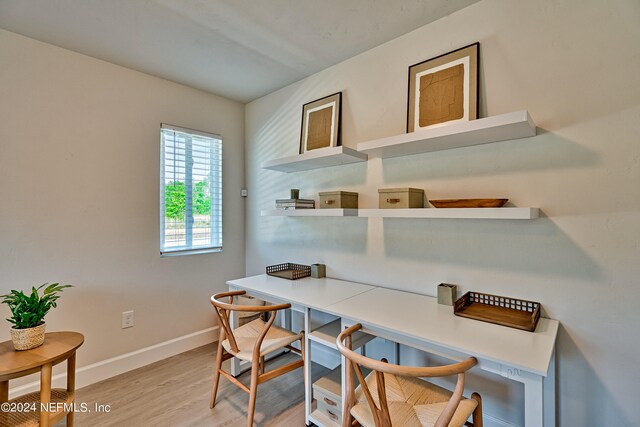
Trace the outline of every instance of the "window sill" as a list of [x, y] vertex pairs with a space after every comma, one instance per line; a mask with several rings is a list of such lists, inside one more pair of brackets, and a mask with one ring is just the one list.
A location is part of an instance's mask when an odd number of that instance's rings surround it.
[[204, 248], [200, 249], [192, 249], [180, 250], [168, 252], [160, 252], [160, 257], [162, 258], [167, 257], [171, 257], [187, 255], [194, 255], [212, 253], [222, 252], [222, 248]]

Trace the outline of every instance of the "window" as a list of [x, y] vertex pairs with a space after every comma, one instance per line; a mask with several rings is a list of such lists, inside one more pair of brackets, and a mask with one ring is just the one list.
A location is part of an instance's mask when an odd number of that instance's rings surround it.
[[220, 136], [162, 124], [161, 129], [160, 200], [160, 254], [166, 255], [222, 251], [222, 141]]

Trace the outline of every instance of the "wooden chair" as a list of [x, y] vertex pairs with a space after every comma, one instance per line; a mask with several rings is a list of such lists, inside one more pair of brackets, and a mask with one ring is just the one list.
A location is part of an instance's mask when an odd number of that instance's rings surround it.
[[[303, 366], [304, 362], [304, 331], [296, 334], [288, 330], [273, 326], [277, 311], [290, 308], [291, 304], [284, 304], [268, 306], [244, 306], [234, 305], [234, 297], [245, 295], [246, 291], [235, 291], [216, 294], [211, 297], [211, 302], [215, 309], [221, 326], [216, 358], [213, 381], [210, 407], [214, 409], [220, 376], [221, 374], [234, 384], [249, 394], [248, 415], [247, 425], [251, 427], [253, 423], [257, 393], [257, 388], [259, 384]], [[222, 362], [234, 357], [251, 362], [251, 380], [249, 389], [243, 384], [230, 374], [222, 370]], [[265, 373], [265, 355], [281, 348], [286, 348], [301, 355], [302, 359]], [[231, 329], [230, 318], [232, 311], [270, 313], [269, 319], [265, 321], [259, 318], [233, 330]], [[290, 345], [299, 339], [300, 351]], [[227, 303], [221, 300], [227, 298]]]
[[[463, 398], [465, 372], [477, 364], [477, 360], [472, 357], [455, 364], [433, 367], [417, 367], [401, 366], [371, 359], [357, 353], [351, 349], [351, 335], [362, 327], [359, 323], [342, 331], [337, 338], [337, 349], [347, 358], [346, 377], [347, 390], [343, 416], [343, 427], [351, 427], [353, 423], [352, 416], [359, 425], [367, 427], [388, 427], [392, 426], [413, 427], [446, 427], [469, 425], [466, 421], [473, 414], [473, 427], [482, 427], [482, 407], [480, 394], [473, 393], [470, 399]], [[441, 377], [457, 375], [457, 383], [453, 393], [448, 390], [426, 381], [419, 377]], [[373, 370], [365, 379], [360, 366]], [[360, 385], [355, 391], [353, 375], [354, 370], [359, 381]]]

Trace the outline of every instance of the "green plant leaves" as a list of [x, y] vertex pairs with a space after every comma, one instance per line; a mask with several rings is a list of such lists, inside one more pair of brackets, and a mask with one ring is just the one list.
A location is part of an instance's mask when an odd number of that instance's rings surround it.
[[[184, 182], [180, 181], [173, 181], [165, 184], [165, 214], [167, 218], [175, 220], [184, 220], [186, 209], [186, 197], [187, 189]], [[206, 215], [211, 213], [211, 200], [209, 188], [210, 186], [209, 181], [206, 179], [193, 184], [191, 191], [192, 197], [192, 213], [198, 215]]]
[[[1, 302], [8, 305], [13, 317], [6, 319], [13, 324], [15, 329], [23, 329], [37, 326], [43, 322], [44, 318], [51, 308], [55, 308], [57, 305], [56, 301], [60, 298], [59, 294], [63, 289], [71, 287], [73, 285], [61, 285], [57, 283], [50, 284], [46, 283], [37, 288], [32, 286], [31, 292], [28, 296], [22, 291], [13, 290], [8, 294], [0, 296]], [[43, 289], [42, 296], [38, 293]]]

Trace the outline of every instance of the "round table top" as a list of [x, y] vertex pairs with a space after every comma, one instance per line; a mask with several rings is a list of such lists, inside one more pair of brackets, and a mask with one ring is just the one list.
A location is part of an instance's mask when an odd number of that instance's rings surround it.
[[19, 351], [15, 350], [11, 341], [7, 341], [0, 343], [0, 377], [7, 376], [25, 371], [29, 371], [49, 363], [56, 364], [69, 358], [84, 341], [84, 336], [76, 332], [52, 332], [45, 334], [45, 341], [41, 346], [28, 350]]

